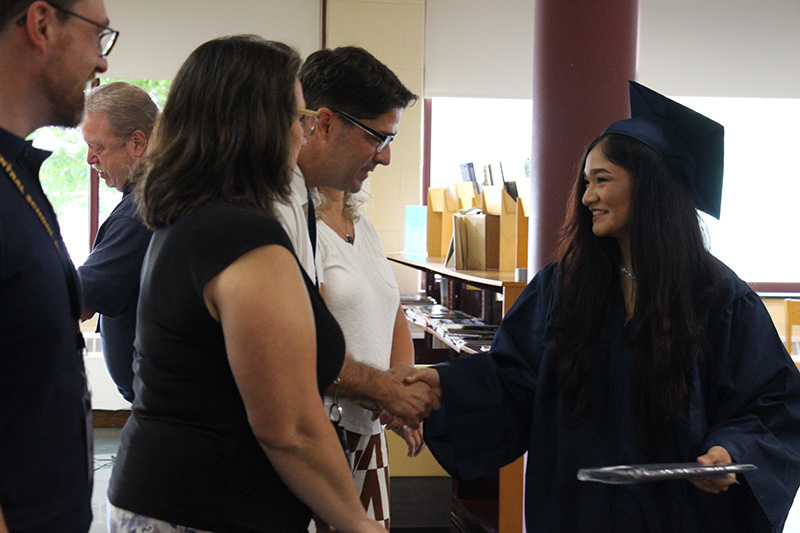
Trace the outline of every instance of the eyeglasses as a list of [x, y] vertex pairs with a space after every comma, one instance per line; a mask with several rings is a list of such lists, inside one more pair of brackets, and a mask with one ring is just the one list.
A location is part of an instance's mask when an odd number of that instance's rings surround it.
[[119, 34], [119, 32], [114, 30], [107, 26], [94, 21], [72, 11], [66, 9], [58, 5], [47, 2], [53, 8], [66, 14], [77, 18], [93, 25], [103, 30], [97, 35], [98, 42], [97, 46], [101, 57], [106, 57], [110, 52], [114, 45]]
[[299, 117], [300, 123], [303, 129], [304, 137], [310, 137], [314, 133], [319, 117], [319, 112], [302, 108], [297, 108], [297, 112], [300, 116]]
[[334, 109], [330, 109], [334, 112], [340, 115], [351, 123], [369, 134], [376, 139], [379, 143], [376, 148], [376, 153], [381, 153], [395, 138], [397, 134], [385, 134], [377, 131], [364, 124], [359, 120], [345, 112]]
[[[51, 7], [61, 12], [79, 19], [91, 24], [103, 30], [97, 36], [97, 47], [101, 57], [106, 57], [112, 49], [119, 35], [118, 31], [114, 30], [107, 26], [87, 18], [79, 14], [57, 5], [50, 2], [45, 2]], [[18, 26], [22, 26], [25, 22], [27, 14], [23, 16], [15, 22]]]

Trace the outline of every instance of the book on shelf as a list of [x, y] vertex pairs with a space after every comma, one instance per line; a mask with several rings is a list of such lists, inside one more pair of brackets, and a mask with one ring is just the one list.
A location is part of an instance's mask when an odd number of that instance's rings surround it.
[[462, 311], [452, 310], [440, 304], [433, 305], [409, 306], [404, 308], [404, 312], [407, 318], [417, 324], [427, 327], [434, 327], [438, 321], [445, 320], [472, 318]]
[[426, 316], [432, 318], [454, 318], [469, 317], [469, 315], [462, 311], [458, 310], [453, 310], [441, 304], [435, 304], [429, 305], [413, 305], [408, 307], [407, 310], [416, 314]]
[[[495, 185], [503, 185], [507, 193], [515, 200], [527, 190], [526, 183], [530, 181], [530, 158], [521, 163], [517, 161], [511, 162], [507, 161], [504, 163], [496, 163], [497, 169], [495, 171], [495, 164], [492, 164], [492, 173]], [[502, 179], [498, 179], [496, 173], [502, 173]]]
[[437, 303], [434, 299], [421, 293], [416, 294], [410, 294], [400, 295], [400, 304], [404, 307], [417, 306], [432, 305], [436, 305]]
[[463, 336], [470, 335], [484, 335], [488, 334], [493, 335], [497, 330], [499, 326], [495, 325], [486, 324], [476, 318], [472, 318], [469, 320], [454, 319], [448, 323], [442, 323], [437, 327], [444, 333]]
[[407, 319], [416, 324], [424, 327], [433, 332], [452, 347], [459, 351], [463, 349], [467, 351], [486, 351], [490, 349], [495, 334], [499, 326], [484, 323], [479, 319], [459, 310], [453, 310], [441, 304], [423, 305], [403, 305]]
[[[440, 330], [446, 333], [449, 328], [454, 326], [475, 325], [483, 325], [483, 322], [476, 318], [465, 315], [464, 316], [442, 317], [428, 317], [428, 321], [431, 327], [438, 331]], [[458, 329], [454, 327], [453, 330]]]
[[[450, 243], [449, 244], [445, 258], [444, 265], [449, 268], [455, 268], [455, 228], [451, 235]], [[442, 286], [446, 288], [446, 283]]]
[[497, 186], [502, 185], [506, 182], [504, 173], [503, 168], [502, 162], [497, 162], [489, 164], [489, 172], [491, 179], [491, 185]]
[[451, 339], [474, 340], [492, 340], [497, 330], [496, 328], [487, 327], [467, 328], [458, 327], [454, 328], [448, 326], [453, 326], [453, 324], [439, 324], [433, 329], [440, 335]]
[[517, 181], [505, 181], [504, 186], [505, 190], [514, 201], [516, 201], [518, 197]]
[[490, 351], [493, 340], [465, 340], [459, 339], [455, 341], [451, 341], [460, 351], [465, 349], [476, 352]]
[[454, 214], [454, 246], [455, 270], [497, 270], [499, 266], [499, 255], [500, 221], [498, 215], [486, 214], [477, 209], [471, 212]]
[[471, 162], [460, 165], [461, 172], [462, 176], [462, 181], [467, 182], [472, 182], [475, 191], [480, 194], [481, 189], [481, 185], [478, 181], [475, 173], [474, 164]]

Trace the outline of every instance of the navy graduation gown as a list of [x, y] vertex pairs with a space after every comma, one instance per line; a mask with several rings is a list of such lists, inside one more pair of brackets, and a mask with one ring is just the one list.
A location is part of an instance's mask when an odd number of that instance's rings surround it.
[[759, 470], [738, 476], [739, 484], [718, 495], [702, 492], [684, 479], [629, 485], [607, 485], [576, 480], [580, 468], [649, 462], [637, 445], [632, 424], [630, 358], [621, 297], [607, 323], [609, 341], [600, 349], [591, 415], [582, 425], [568, 424], [557, 385], [547, 376], [556, 265], [548, 265], [532, 280], [504, 319], [489, 353], [464, 356], [438, 366], [443, 392], [443, 406], [426, 421], [425, 438], [436, 459], [456, 478], [470, 478], [492, 472], [528, 452], [526, 470], [526, 525], [528, 531], [670, 531], [781, 531], [800, 482], [800, 374], [783, 346], [760, 298], [728, 268], [721, 264], [725, 283], [723, 295], [703, 318], [708, 345], [694, 372], [690, 397], [676, 424], [677, 439], [660, 462], [693, 462], [715, 444], [726, 448], [736, 463], [754, 463]]

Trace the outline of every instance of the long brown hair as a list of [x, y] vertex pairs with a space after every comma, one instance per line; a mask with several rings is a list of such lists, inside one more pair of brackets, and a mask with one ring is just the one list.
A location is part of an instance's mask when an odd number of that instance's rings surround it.
[[137, 189], [142, 217], [146, 225], [152, 229], [169, 225], [193, 209], [214, 200], [247, 203], [270, 213], [274, 200], [287, 198], [292, 170], [289, 166], [292, 124], [296, 119], [295, 84], [300, 62], [298, 54], [285, 44], [265, 40], [257, 36], [241, 35], [212, 40], [198, 47], [183, 64], [174, 81], [162, 114], [155, 127], [153, 144], [137, 170], [142, 176]]
[[661, 446], [674, 436], [674, 420], [688, 397], [691, 373], [704, 346], [704, 336], [698, 317], [720, 288], [719, 266], [707, 250], [694, 201], [687, 188], [662, 157], [641, 142], [626, 136], [609, 134], [594, 140], [586, 150], [570, 199], [559, 251], [559, 285], [554, 310], [553, 368], [575, 422], [587, 418], [591, 405], [598, 354], [608, 342], [607, 319], [620, 289], [619, 276], [620, 252], [617, 240], [611, 237], [599, 238], [592, 233], [592, 214], [581, 202], [585, 189], [583, 170], [588, 152], [599, 145], [608, 160], [626, 169], [632, 177], [631, 259], [636, 278], [635, 314], [637, 325], [630, 342], [633, 352], [632, 375], [632, 404], [636, 432], [644, 450], [652, 456], [657, 456]]

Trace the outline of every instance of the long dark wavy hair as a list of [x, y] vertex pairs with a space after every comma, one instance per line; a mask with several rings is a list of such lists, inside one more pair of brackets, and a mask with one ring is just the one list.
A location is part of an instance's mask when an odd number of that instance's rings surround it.
[[183, 64], [174, 80], [162, 114], [157, 123], [150, 149], [135, 171], [139, 174], [137, 192], [142, 218], [151, 229], [170, 225], [193, 209], [219, 199], [235, 203], [247, 203], [271, 214], [273, 201], [288, 197], [290, 178], [291, 128], [296, 117], [295, 84], [300, 62], [298, 54], [285, 44], [265, 40], [257, 36], [239, 35], [212, 40], [198, 47]]
[[721, 283], [718, 264], [707, 250], [695, 203], [683, 181], [657, 153], [638, 140], [623, 135], [607, 134], [594, 140], [586, 150], [570, 198], [558, 254], [559, 284], [554, 307], [554, 325], [553, 368], [574, 422], [585, 420], [591, 408], [597, 359], [608, 342], [608, 317], [620, 290], [619, 271], [621, 256], [618, 241], [611, 237], [596, 237], [592, 231], [592, 214], [581, 202], [586, 188], [583, 171], [588, 153], [598, 145], [608, 160], [628, 171], [632, 179], [632, 195], [630, 241], [632, 268], [636, 274], [635, 315], [637, 325], [632, 336], [632, 407], [637, 438], [647, 454], [655, 458], [663, 446], [673, 438], [676, 415], [685, 404], [689, 392], [690, 376], [697, 358], [704, 346], [704, 338], [698, 315], [709, 306]]

